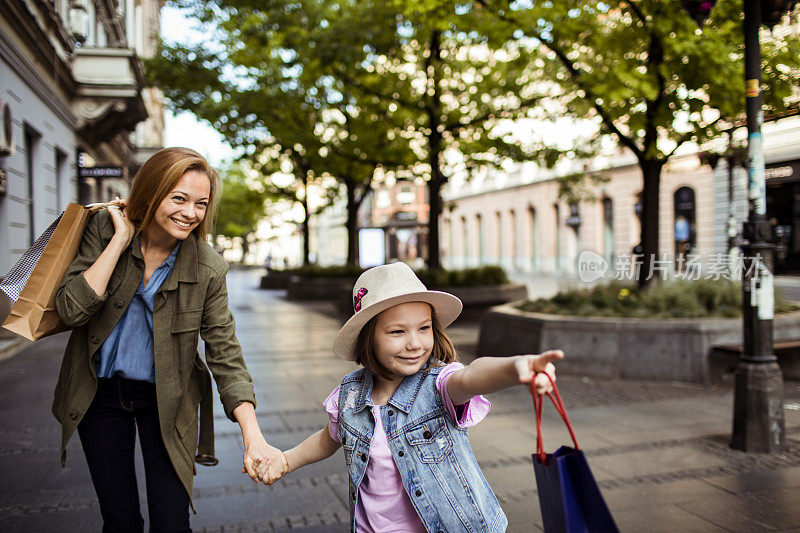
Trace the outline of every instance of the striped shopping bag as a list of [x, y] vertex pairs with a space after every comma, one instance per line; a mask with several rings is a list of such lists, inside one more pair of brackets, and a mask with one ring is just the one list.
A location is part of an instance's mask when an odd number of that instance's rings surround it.
[[0, 289], [14, 304], [2, 327], [30, 340], [36, 340], [68, 329], [61, 321], [55, 308], [55, 295], [67, 268], [74, 258], [82, 238], [83, 231], [89, 217], [93, 213], [108, 206], [110, 204], [93, 204], [87, 207], [71, 202], [67, 208], [47, 229], [23, 255], [0, 283]]

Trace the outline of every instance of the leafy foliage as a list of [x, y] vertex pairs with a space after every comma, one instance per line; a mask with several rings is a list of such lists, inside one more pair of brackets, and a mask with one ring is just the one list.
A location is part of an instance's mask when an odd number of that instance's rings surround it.
[[216, 210], [215, 229], [215, 234], [233, 238], [240, 237], [245, 239], [251, 234], [255, 232], [258, 223], [266, 214], [266, 203], [269, 197], [265, 191], [258, 190], [247, 183], [247, 179], [241, 168], [234, 166], [223, 174], [223, 182], [222, 193]]
[[[646, 318], [725, 317], [737, 317], [741, 315], [742, 303], [742, 291], [740, 283], [724, 280], [701, 280], [697, 281], [679, 281], [655, 285], [646, 290], [641, 290], [634, 285], [618, 282], [597, 286], [590, 289], [580, 289], [564, 291], [549, 299], [539, 299], [522, 304], [519, 308], [525, 311], [572, 316], [596, 316]], [[775, 313], [786, 313], [799, 310], [800, 306], [787, 301], [776, 292]]]

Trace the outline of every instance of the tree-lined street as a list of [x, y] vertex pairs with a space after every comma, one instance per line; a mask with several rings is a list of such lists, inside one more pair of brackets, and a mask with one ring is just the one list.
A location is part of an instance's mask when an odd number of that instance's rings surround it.
[[[788, 451], [767, 455], [742, 453], [729, 448], [733, 396], [730, 388], [659, 382], [631, 381], [618, 382], [561, 375], [558, 382], [580, 443], [622, 531], [790, 531], [800, 527], [800, 398], [800, 386], [795, 382], [786, 383], [786, 420]], [[0, 364], [0, 473], [0, 530], [11, 533], [53, 531], [91, 531], [100, 529], [100, 514], [77, 438], [70, 443], [66, 470], [58, 464], [59, 428], [48, 411], [66, 334], [43, 340]], [[300, 304], [287, 301], [277, 292], [255, 290], [260, 272], [233, 270], [229, 275], [230, 301], [247, 363], [256, 383], [259, 422], [270, 442], [284, 449], [294, 445], [327, 422], [321, 402], [353, 365], [334, 359], [330, 344], [341, 322], [330, 304]], [[346, 531], [347, 514], [347, 483], [342, 454], [294, 473], [272, 487], [256, 485], [241, 473], [241, 437], [216, 404], [216, 450], [221, 464], [212, 468], [198, 466], [193, 499], [199, 513], [191, 518], [194, 531]], [[483, 470], [510, 519], [510, 533], [542, 529], [530, 455], [536, 448], [530, 394], [521, 387], [491, 396], [492, 410], [488, 417], [471, 431], [471, 441]], [[448, 330], [466, 362], [471, 360], [477, 338], [476, 323], [458, 323]], [[546, 407], [544, 432], [548, 451], [569, 439], [553, 409]], [[140, 492], [144, 503], [144, 480], [140, 463]]]

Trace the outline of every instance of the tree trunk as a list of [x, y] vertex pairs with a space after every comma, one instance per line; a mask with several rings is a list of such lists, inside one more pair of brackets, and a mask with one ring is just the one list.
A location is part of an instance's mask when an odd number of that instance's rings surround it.
[[310, 213], [308, 203], [308, 187], [307, 176], [304, 175], [302, 183], [304, 192], [301, 203], [304, 210], [304, 216], [301, 224], [301, 228], [303, 241], [303, 265], [307, 267], [310, 263], [309, 257], [310, 255], [310, 230], [309, 223]]
[[642, 200], [642, 214], [641, 241], [643, 257], [637, 275], [638, 287], [645, 288], [660, 275], [659, 271], [654, 269], [654, 261], [659, 259], [659, 207], [660, 175], [665, 161], [640, 159], [639, 164], [642, 171], [643, 181]]
[[347, 217], [345, 225], [348, 237], [347, 265], [355, 267], [358, 266], [359, 247], [358, 249], [357, 219], [358, 209], [360, 204], [356, 202], [356, 185], [353, 179], [345, 179], [344, 182], [346, 187], [347, 203]]
[[445, 181], [441, 169], [442, 134], [439, 128], [441, 124], [441, 108], [439, 82], [437, 68], [441, 58], [441, 50], [438, 31], [434, 31], [431, 39], [428, 72], [429, 79], [432, 84], [431, 101], [426, 110], [428, 115], [430, 132], [427, 137], [428, 143], [428, 160], [430, 167], [430, 178], [427, 185], [429, 190], [428, 252], [427, 267], [432, 270], [437, 270], [441, 269], [439, 229], [439, 217], [441, 213], [441, 189]]

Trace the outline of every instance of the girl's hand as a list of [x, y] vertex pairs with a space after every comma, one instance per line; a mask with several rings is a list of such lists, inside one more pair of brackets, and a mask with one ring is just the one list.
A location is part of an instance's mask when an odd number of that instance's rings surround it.
[[286, 461], [282, 452], [278, 449], [270, 445], [261, 437], [245, 443], [245, 450], [243, 456], [243, 465], [241, 472], [249, 475], [254, 482], [258, 483], [262, 481], [262, 476], [258, 473], [257, 469], [267, 465], [269, 475], [267, 480], [271, 480], [271, 483], [264, 482], [271, 485], [286, 473]]
[[135, 226], [126, 215], [125, 211], [127, 204], [127, 200], [122, 200], [117, 197], [113, 205], [109, 205], [107, 209], [112, 219], [115, 231], [114, 237], [122, 242], [125, 248], [129, 244], [135, 232]]
[[[556, 379], [553, 361], [564, 358], [564, 353], [560, 350], [550, 350], [538, 355], [528, 355], [518, 356], [515, 362], [515, 367], [518, 374], [520, 383], [531, 383], [537, 373], [548, 373], [554, 382]], [[535, 390], [537, 394], [542, 395], [552, 391], [552, 385], [545, 375], [538, 375], [535, 379]]]
[[278, 451], [279, 457], [276, 459], [274, 458], [265, 464], [257, 461], [255, 465], [256, 472], [261, 481], [266, 485], [272, 485], [280, 479], [287, 473], [288, 467], [288, 463], [283, 452]]

